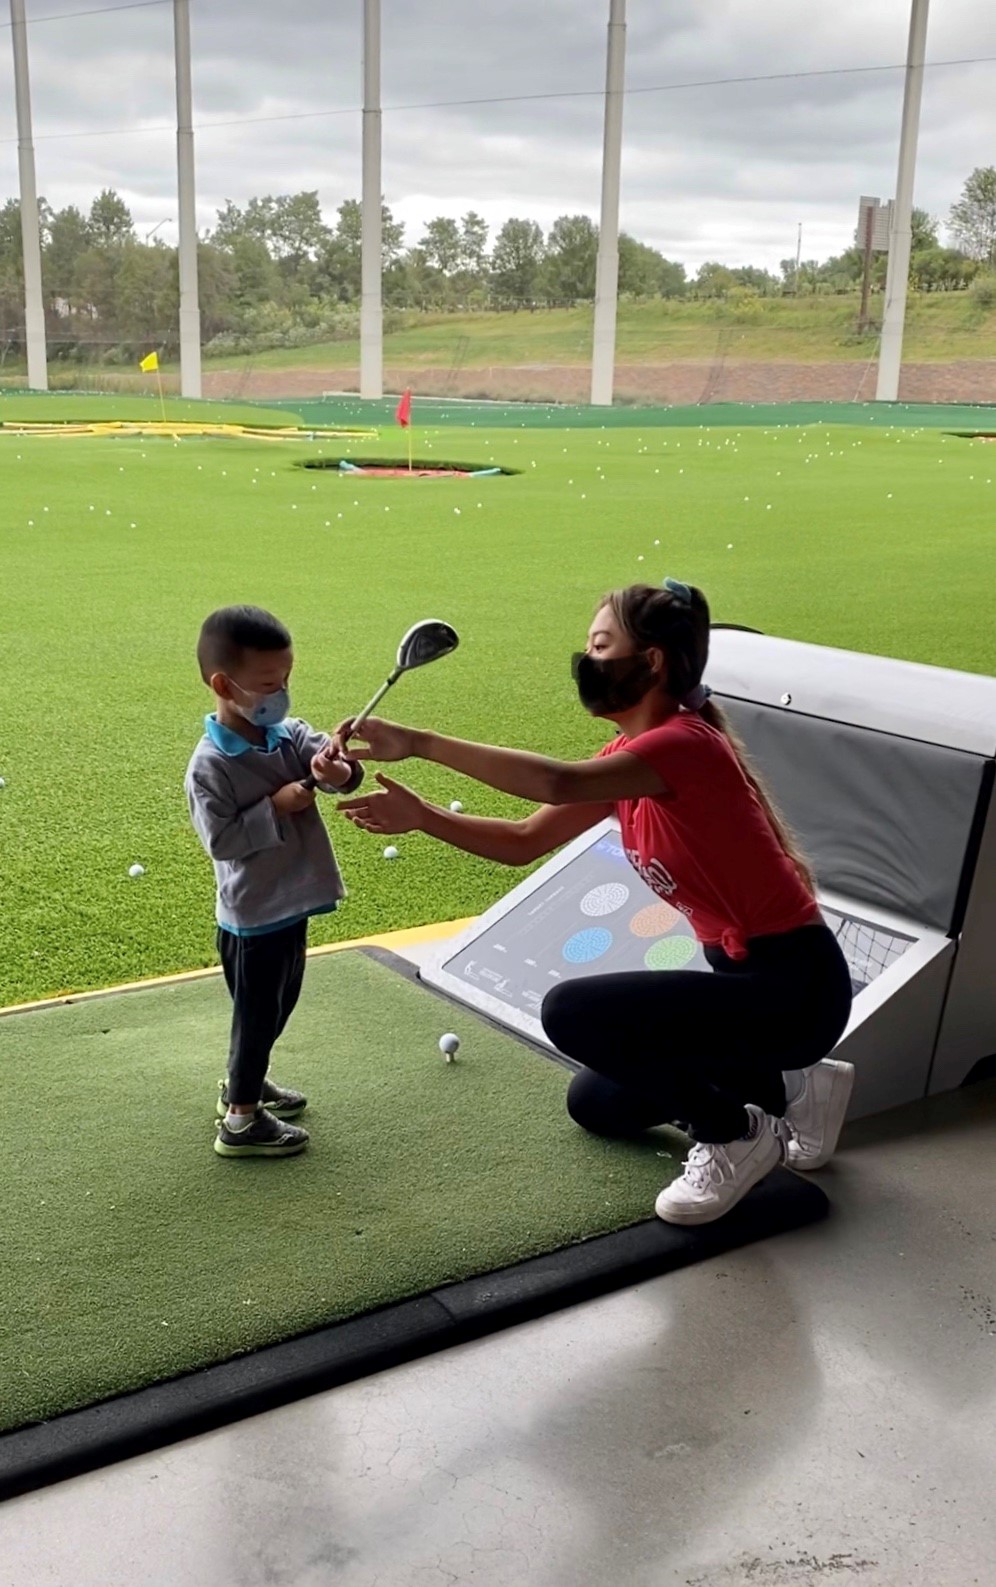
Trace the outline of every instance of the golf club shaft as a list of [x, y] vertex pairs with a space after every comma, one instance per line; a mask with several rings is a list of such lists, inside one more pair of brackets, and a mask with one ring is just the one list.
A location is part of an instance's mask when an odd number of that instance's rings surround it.
[[401, 675], [399, 670], [395, 669], [389, 677], [379, 688], [371, 699], [354, 720], [348, 737], [354, 736], [365, 722], [376, 706]]
[[[376, 706], [401, 674], [401, 669], [396, 667], [363, 709], [353, 721], [352, 726], [346, 740], [356, 734]], [[310, 774], [302, 780], [302, 786], [310, 789], [316, 787], [316, 779]]]

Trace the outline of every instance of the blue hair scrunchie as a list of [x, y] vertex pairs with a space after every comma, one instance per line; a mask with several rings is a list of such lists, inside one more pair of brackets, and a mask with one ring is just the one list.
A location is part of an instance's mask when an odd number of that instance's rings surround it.
[[713, 691], [707, 684], [700, 683], [683, 698], [680, 703], [688, 712], [700, 712], [708, 701], [712, 697]]
[[687, 584], [670, 578], [665, 578], [662, 582], [662, 587], [675, 597], [681, 604], [690, 608], [692, 603], [691, 590]]
[[[700, 712], [711, 697], [713, 692], [709, 686], [701, 682], [680, 701], [681, 707], [690, 712]], [[687, 584], [668, 577], [662, 581], [662, 586], [683, 606], [691, 608], [692, 600], [691, 590]]]

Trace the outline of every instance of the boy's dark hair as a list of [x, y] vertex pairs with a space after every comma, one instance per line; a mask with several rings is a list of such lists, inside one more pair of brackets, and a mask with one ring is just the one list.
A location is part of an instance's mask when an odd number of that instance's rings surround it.
[[276, 617], [261, 608], [250, 606], [231, 606], [214, 611], [202, 624], [197, 647], [197, 658], [203, 680], [208, 683], [213, 674], [220, 671], [230, 675], [239, 665], [246, 651], [277, 651], [290, 648], [292, 643], [289, 631]]

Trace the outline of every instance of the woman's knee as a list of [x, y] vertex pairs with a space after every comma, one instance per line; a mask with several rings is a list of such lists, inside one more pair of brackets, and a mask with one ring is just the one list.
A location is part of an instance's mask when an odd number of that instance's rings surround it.
[[660, 1120], [650, 1116], [651, 1109], [643, 1108], [617, 1083], [588, 1069], [582, 1069], [574, 1075], [569, 1086], [567, 1096], [567, 1110], [573, 1122], [590, 1133], [613, 1138], [626, 1138], [641, 1134]]
[[606, 1130], [607, 1114], [605, 1090], [611, 1083], [589, 1070], [583, 1069], [574, 1075], [568, 1088], [567, 1097], [567, 1111], [573, 1122], [587, 1131], [598, 1134], [611, 1133]]
[[545, 1035], [557, 1049], [569, 1056], [573, 1056], [576, 1044], [575, 1038], [578, 1026], [579, 989], [575, 983], [562, 982], [550, 989], [544, 996], [540, 1012], [540, 1019]]

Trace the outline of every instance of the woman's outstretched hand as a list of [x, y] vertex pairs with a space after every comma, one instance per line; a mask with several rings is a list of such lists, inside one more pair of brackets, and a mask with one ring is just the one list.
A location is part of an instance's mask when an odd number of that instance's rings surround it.
[[332, 737], [333, 752], [340, 757], [361, 760], [374, 760], [382, 762], [402, 761], [415, 755], [415, 730], [386, 720], [369, 717], [359, 730], [360, 745], [347, 745], [353, 729], [353, 718], [348, 718], [338, 726]]
[[339, 803], [336, 808], [358, 828], [378, 835], [401, 834], [421, 829], [423, 807], [421, 799], [410, 789], [378, 772], [375, 778], [385, 792], [361, 795]]

